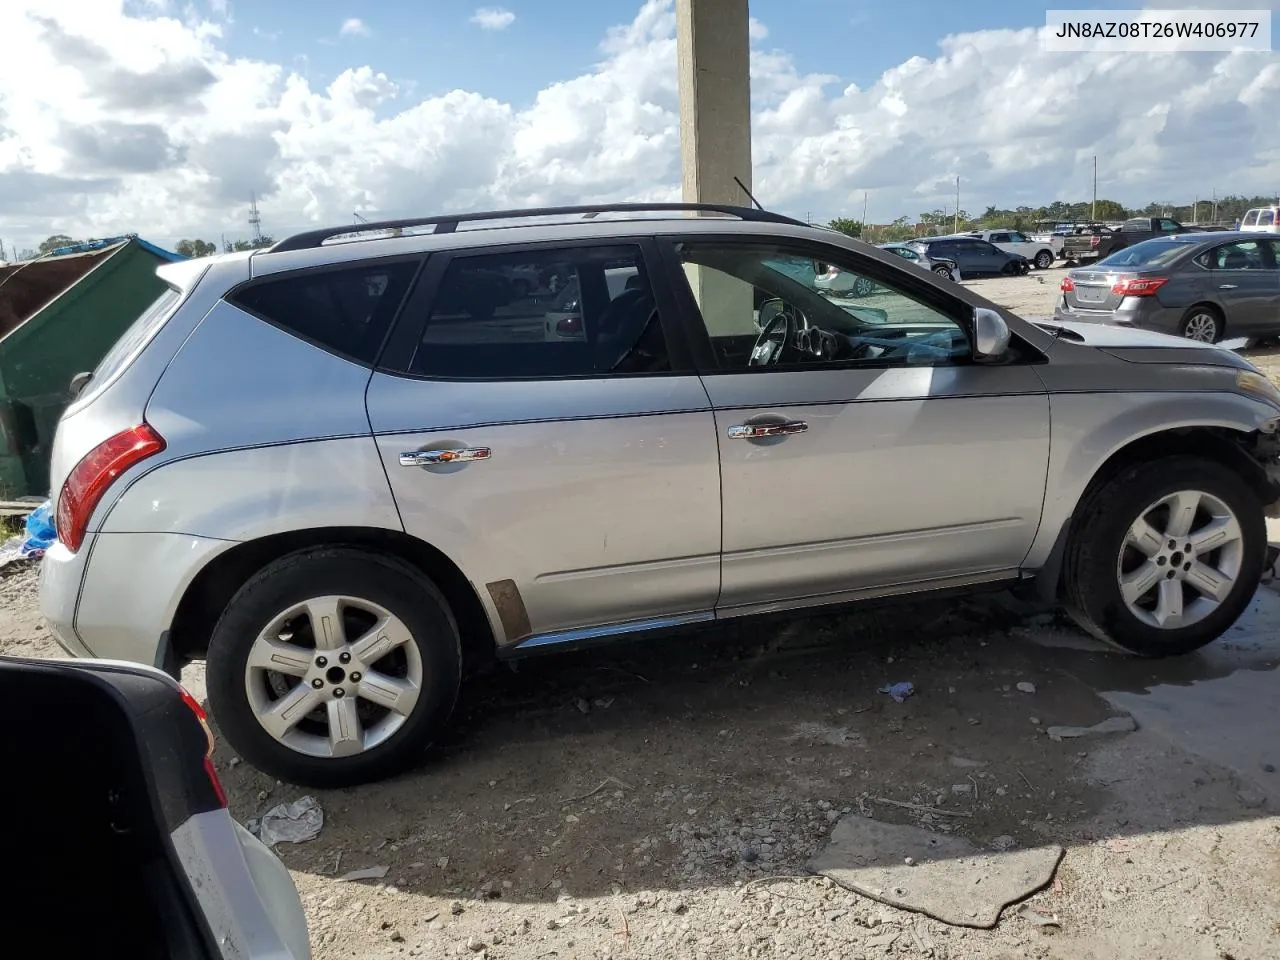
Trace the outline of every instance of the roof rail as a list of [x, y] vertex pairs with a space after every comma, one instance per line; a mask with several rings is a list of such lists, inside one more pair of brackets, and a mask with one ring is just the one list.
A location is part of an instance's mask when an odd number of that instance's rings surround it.
[[736, 217], [741, 220], [805, 226], [803, 222], [773, 212], [725, 204], [687, 203], [615, 203], [615, 204], [581, 205], [466, 213], [433, 217], [372, 222], [309, 231], [293, 235], [278, 242], [270, 248], [269, 253], [318, 248], [327, 240], [341, 236], [356, 237], [360, 235], [398, 229], [434, 226], [433, 234], [453, 233], [460, 223], [524, 218], [581, 215], [588, 218], [604, 213], [687, 212], [709, 212]]

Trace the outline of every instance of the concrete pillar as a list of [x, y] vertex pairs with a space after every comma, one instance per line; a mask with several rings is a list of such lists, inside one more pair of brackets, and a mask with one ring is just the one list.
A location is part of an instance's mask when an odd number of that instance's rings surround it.
[[[720, 203], [750, 206], [750, 201], [735, 182], [735, 176], [751, 189], [751, 156], [748, 0], [676, 0], [683, 200], [692, 203]], [[686, 265], [686, 271], [711, 334], [747, 333], [754, 329], [751, 286], [719, 272]]]

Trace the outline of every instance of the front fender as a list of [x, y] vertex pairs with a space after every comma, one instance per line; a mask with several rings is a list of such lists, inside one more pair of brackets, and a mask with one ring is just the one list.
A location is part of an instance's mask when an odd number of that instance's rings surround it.
[[1051, 393], [1051, 441], [1047, 488], [1041, 525], [1023, 565], [1028, 571], [1044, 568], [1090, 482], [1109, 459], [1132, 443], [1166, 432], [1190, 428], [1216, 428], [1250, 436], [1279, 415], [1280, 411], [1261, 401], [1229, 392], [1138, 392], [1130, 393]]

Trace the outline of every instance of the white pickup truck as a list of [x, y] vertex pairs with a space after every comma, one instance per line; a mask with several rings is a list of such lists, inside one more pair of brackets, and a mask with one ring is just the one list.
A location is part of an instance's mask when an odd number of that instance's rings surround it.
[[1057, 236], [1032, 238], [1014, 229], [993, 229], [972, 232], [973, 236], [983, 239], [1006, 252], [1023, 256], [1039, 269], [1048, 269], [1060, 255], [1064, 238]]

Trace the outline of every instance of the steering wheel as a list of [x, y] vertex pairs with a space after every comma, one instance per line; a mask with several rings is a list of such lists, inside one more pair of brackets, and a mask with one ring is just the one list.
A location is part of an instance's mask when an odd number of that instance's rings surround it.
[[801, 327], [798, 312], [793, 308], [779, 302], [781, 307], [780, 311], [766, 323], [757, 338], [750, 354], [749, 366], [767, 366], [780, 364], [796, 340], [797, 334]]

